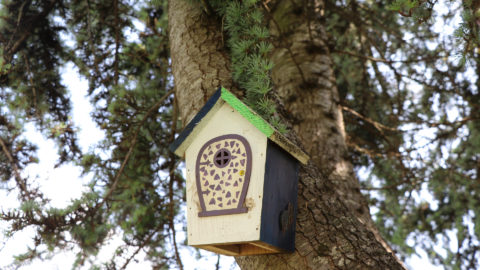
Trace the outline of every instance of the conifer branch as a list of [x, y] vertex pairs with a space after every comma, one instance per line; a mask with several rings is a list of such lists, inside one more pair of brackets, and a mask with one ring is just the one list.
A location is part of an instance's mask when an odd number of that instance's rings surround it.
[[131, 144], [123, 161], [118, 172], [117, 173], [110, 188], [100, 203], [97, 204], [94, 209], [94, 212], [103, 206], [116, 189], [117, 185], [125, 167], [128, 162], [131, 155], [136, 144], [139, 133], [141, 128], [146, 121], [154, 111], [158, 109], [161, 104], [175, 91], [172, 89], [166, 93], [163, 97], [152, 106], [148, 110], [134, 132], [134, 136], [132, 140]]
[[[31, 18], [26, 22], [22, 19], [26, 16], [19, 14], [18, 20], [17, 27], [11, 38], [5, 47], [5, 52], [4, 58], [6, 62], [10, 62], [14, 55], [20, 48], [33, 31], [36, 26], [42, 25], [37, 22], [41, 19], [47, 16], [56, 4], [57, 0], [51, 0], [44, 10]], [[20, 36], [12, 45], [11, 43], [13, 42], [16, 35], [20, 27], [24, 27], [24, 29], [21, 29], [23, 33]], [[21, 12], [23, 13], [24, 6]]]
[[33, 81], [33, 74], [30, 68], [28, 57], [25, 57], [25, 63], [27, 70], [28, 75], [29, 73], [29, 81], [31, 85], [33, 98], [33, 102], [35, 113], [35, 114], [40, 121], [42, 121], [41, 116], [40, 118], [40, 113], [38, 109], [37, 100], [37, 93], [35, 85]]
[[27, 188], [26, 181], [21, 177], [19, 168], [8, 148], [4, 140], [0, 137], [0, 144], [4, 153], [11, 164], [15, 177], [16, 182], [20, 189], [22, 197], [26, 197], [27, 201], [31, 199], [31, 196]]

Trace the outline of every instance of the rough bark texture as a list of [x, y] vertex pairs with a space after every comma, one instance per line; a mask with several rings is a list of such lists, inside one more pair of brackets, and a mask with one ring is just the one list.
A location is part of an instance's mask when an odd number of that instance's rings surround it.
[[[294, 1], [277, 1], [270, 11], [270, 30], [276, 41], [276, 48], [272, 57], [274, 64], [272, 75], [276, 89], [282, 100], [297, 136], [309, 154], [313, 163], [335, 186], [335, 190], [344, 203], [361, 221], [369, 226], [375, 233], [379, 241], [383, 242], [376, 229], [370, 216], [367, 202], [360, 192], [360, 186], [348, 157], [342, 111], [339, 104], [339, 99], [328, 48], [325, 43], [326, 33], [318, 18], [323, 11], [322, 1], [311, 2], [312, 6], [302, 6], [303, 0], [296, 6]], [[298, 9], [306, 8], [303, 13], [298, 14]], [[306, 20], [305, 18], [317, 18], [316, 20]]]
[[[313, 3], [311, 7], [287, 1], [273, 1], [266, 9], [269, 14], [271, 33], [275, 40], [275, 50], [272, 56], [275, 66], [272, 75], [277, 93], [295, 133], [294, 140], [301, 142], [312, 158], [310, 164], [301, 168], [299, 192], [299, 211], [297, 219], [296, 252], [290, 254], [237, 257], [237, 261], [243, 269], [403, 269], [402, 264], [390, 253], [375, 229], [368, 212], [368, 207], [360, 192], [358, 182], [354, 175], [352, 166], [348, 161], [342, 115], [337, 103], [338, 97], [331, 65], [332, 65], [325, 42], [326, 35], [317, 17], [322, 11], [322, 2]], [[201, 15], [201, 10], [182, 0], [170, 2], [169, 14], [172, 61], [176, 86], [176, 91], [183, 119], [191, 119], [220, 82], [228, 88], [231, 82], [228, 66], [228, 57], [223, 51], [219, 26]], [[307, 15], [317, 15], [315, 22], [306, 20]]]
[[220, 27], [218, 21], [204, 13], [202, 8], [189, 1], [183, 0], [169, 1], [169, 9], [168, 13], [169, 21], [169, 29], [170, 49], [172, 61], [172, 69], [174, 77], [176, 92], [176, 96], [180, 110], [180, 115], [183, 125], [187, 124], [205, 103], [210, 95], [221, 85], [229, 89], [232, 89], [232, 80], [230, 74], [230, 62], [229, 57], [224, 48], [222, 32], [218, 30]]
[[[359, 184], [354, 176], [351, 164], [346, 160], [347, 152], [342, 114], [338, 104], [339, 100], [332, 68], [332, 62], [328, 53], [328, 49], [323, 39], [327, 36], [322, 26], [318, 24], [318, 20], [309, 22], [305, 20], [305, 16], [298, 16], [294, 12], [303, 7], [294, 5], [294, 1], [280, 1], [270, 12], [271, 32], [276, 41], [275, 48], [272, 58], [274, 65], [272, 75], [276, 91], [283, 101], [294, 130], [314, 164], [319, 167], [323, 174], [336, 184], [338, 192], [346, 205], [360, 216], [365, 214], [369, 217], [367, 205], [359, 190]], [[316, 6], [316, 13], [321, 13], [321, 6]]]

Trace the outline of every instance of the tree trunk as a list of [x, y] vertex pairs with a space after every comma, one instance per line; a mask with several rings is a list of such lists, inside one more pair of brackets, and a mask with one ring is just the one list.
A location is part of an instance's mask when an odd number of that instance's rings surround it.
[[181, 0], [169, 1], [169, 8], [168, 12], [169, 22], [169, 34], [170, 50], [172, 61], [172, 69], [174, 76], [177, 102], [180, 109], [180, 116], [184, 127], [200, 109], [211, 95], [221, 85], [228, 89], [232, 89], [232, 80], [230, 74], [230, 62], [228, 53], [224, 50], [223, 37], [217, 22], [210, 17], [203, 13], [202, 8], [191, 1]]
[[[375, 228], [369, 214], [368, 206], [359, 189], [359, 185], [347, 156], [344, 127], [328, 49], [325, 44], [326, 34], [320, 20], [324, 1], [307, 4], [286, 1], [272, 1], [265, 7], [275, 47], [272, 57], [275, 66], [272, 73], [275, 88], [281, 104], [287, 113], [286, 117], [296, 134], [293, 139], [301, 143], [311, 158], [310, 164], [301, 168], [300, 175], [296, 240], [296, 251], [292, 254], [287, 254], [237, 257], [237, 263], [244, 269], [403, 269], [402, 263], [393, 255]], [[184, 125], [197, 112], [220, 83], [227, 88], [232, 86], [229, 68], [229, 57], [223, 46], [221, 25], [202, 13], [202, 9], [184, 0], [169, 2], [169, 19], [172, 65], [179, 107]]]

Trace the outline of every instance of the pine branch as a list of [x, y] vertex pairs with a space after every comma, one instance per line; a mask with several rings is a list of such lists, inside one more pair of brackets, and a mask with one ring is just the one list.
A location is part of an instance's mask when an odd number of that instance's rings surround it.
[[32, 198], [31, 194], [28, 190], [27, 187], [26, 180], [21, 177], [19, 168], [3, 139], [0, 136], [0, 144], [4, 153], [11, 164], [12, 167], [14, 172], [15, 178], [17, 185], [20, 189], [22, 197], [25, 197], [26, 200], [31, 200]]
[[[17, 27], [15, 31], [10, 40], [5, 47], [5, 51], [4, 58], [6, 63], [9, 63], [13, 57], [14, 54], [19, 50], [21, 46], [23, 46], [26, 40], [31, 34], [36, 27], [42, 25], [38, 22], [42, 19], [48, 16], [50, 12], [56, 4], [57, 0], [51, 0], [48, 4], [44, 10], [31, 18], [28, 21], [22, 20], [25, 16], [20, 14], [17, 20]], [[19, 38], [14, 41], [16, 34], [20, 28], [20, 27], [24, 27], [21, 29], [22, 33]], [[24, 8], [23, 6], [20, 13], [23, 13]]]
[[158, 109], [163, 102], [175, 91], [172, 89], [168, 92], [158, 101], [151, 107], [148, 110], [139, 124], [136, 130], [135, 130], [133, 139], [125, 157], [122, 163], [120, 168], [115, 176], [113, 183], [101, 202], [96, 205], [94, 209], [94, 212], [103, 206], [115, 190], [118, 184], [119, 180], [132, 153], [137, 141], [140, 130], [148, 118], [154, 111]]

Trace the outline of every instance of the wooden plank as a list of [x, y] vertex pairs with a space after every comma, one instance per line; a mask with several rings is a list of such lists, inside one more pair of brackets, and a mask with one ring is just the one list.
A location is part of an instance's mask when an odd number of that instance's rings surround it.
[[244, 244], [240, 245], [240, 253], [237, 255], [241, 256], [252, 255], [256, 255], [269, 254], [278, 253], [278, 251], [269, 249], [266, 249], [262, 247], [257, 245], [254, 245], [251, 243], [247, 244]]
[[233, 245], [206, 245], [194, 246], [196, 247], [210, 251], [216, 253], [231, 256], [236, 256], [240, 254], [240, 245], [236, 244], [231, 244]]
[[273, 253], [283, 252], [282, 251], [282, 250], [276, 247], [270, 245], [266, 243], [259, 241], [255, 241], [257, 242], [250, 242], [251, 245], [254, 245], [263, 249], [268, 250]]
[[231, 256], [241, 256], [252, 255], [273, 254], [282, 252], [282, 250], [271, 246], [265, 243], [259, 242], [249, 242], [247, 243], [233, 243], [229, 244], [207, 245], [199, 245], [195, 246], [195, 247], [210, 251], [216, 253]]
[[[218, 111], [208, 122], [203, 129], [199, 132], [186, 151], [186, 168], [187, 182], [186, 186], [187, 196], [187, 227], [188, 241], [189, 245], [205, 245], [214, 244], [256, 241], [260, 239], [260, 224], [263, 193], [263, 180], [265, 172], [265, 166], [267, 142], [265, 135], [225, 102]], [[201, 148], [211, 139], [226, 134], [237, 134], [245, 138], [251, 146], [252, 165], [249, 185], [245, 198], [245, 206], [249, 210], [245, 213], [199, 217], [198, 214], [202, 211], [196, 184], [196, 173], [195, 169], [197, 156]]]
[[270, 138], [273, 141], [294, 157], [304, 165], [308, 164], [309, 157], [306, 153], [277, 131], [275, 131]]

